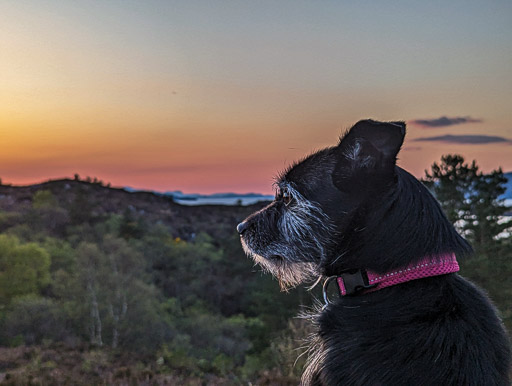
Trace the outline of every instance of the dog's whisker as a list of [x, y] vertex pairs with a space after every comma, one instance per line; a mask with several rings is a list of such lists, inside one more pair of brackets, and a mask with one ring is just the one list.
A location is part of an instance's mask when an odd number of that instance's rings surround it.
[[[298, 355], [293, 364], [293, 368], [294, 367], [296, 366], [298, 362], [303, 356], [308, 354], [308, 350], [306, 350], [304, 351]], [[301, 347], [301, 349], [309, 347], [310, 346], [304, 346], [306, 347]]]
[[348, 253], [348, 251], [344, 251], [344, 252], [338, 255], [330, 264], [331, 265], [333, 265], [338, 262], [339, 259]]
[[323, 278], [323, 276], [319, 276], [318, 278], [311, 286], [307, 287], [307, 291], [311, 291], [312, 290], [320, 283]]

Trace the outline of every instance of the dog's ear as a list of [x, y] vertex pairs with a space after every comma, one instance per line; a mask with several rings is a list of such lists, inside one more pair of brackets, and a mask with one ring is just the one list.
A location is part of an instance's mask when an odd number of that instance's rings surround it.
[[360, 120], [344, 135], [335, 151], [337, 159], [337, 164], [335, 168], [333, 178], [335, 182], [340, 178], [346, 178], [358, 171], [364, 170], [369, 173], [377, 173], [385, 171], [392, 171], [396, 162], [396, 158], [405, 137], [406, 126], [404, 122], [380, 122], [372, 120]]
[[[340, 147], [346, 148], [346, 147], [354, 149], [358, 153], [360, 157], [375, 156], [377, 151], [384, 159], [391, 160], [395, 160], [398, 152], [403, 142], [405, 134], [405, 122], [380, 122], [372, 120], [361, 120], [354, 125], [340, 141]], [[369, 153], [365, 155], [365, 149]]]

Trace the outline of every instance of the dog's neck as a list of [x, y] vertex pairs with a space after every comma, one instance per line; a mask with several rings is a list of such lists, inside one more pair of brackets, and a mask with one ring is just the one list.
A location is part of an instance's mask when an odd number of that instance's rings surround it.
[[449, 253], [456, 253], [459, 257], [471, 253], [471, 247], [456, 231], [443, 213], [438, 203], [422, 183], [398, 166], [396, 170], [397, 183], [393, 188], [383, 194], [379, 200], [371, 200], [366, 204], [363, 215], [356, 218], [347, 228], [338, 245], [332, 249], [332, 256], [324, 260], [321, 265], [322, 274], [326, 276], [334, 276], [351, 269], [363, 269], [380, 273], [390, 272], [402, 267], [417, 263], [427, 256], [437, 256]]

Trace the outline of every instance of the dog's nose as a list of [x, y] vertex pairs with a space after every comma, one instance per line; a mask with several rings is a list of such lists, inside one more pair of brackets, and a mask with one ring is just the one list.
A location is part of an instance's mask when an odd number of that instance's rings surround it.
[[240, 235], [248, 228], [248, 222], [242, 222], [238, 224], [236, 229]]

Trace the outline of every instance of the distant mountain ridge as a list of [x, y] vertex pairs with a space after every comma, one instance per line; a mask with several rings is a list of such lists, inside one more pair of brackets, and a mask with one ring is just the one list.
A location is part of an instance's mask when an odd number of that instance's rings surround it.
[[[178, 190], [176, 191], [165, 191], [167, 192], [149, 191], [153, 194], [172, 198], [175, 202], [187, 204], [194, 202], [197, 204], [214, 204], [216, 203], [224, 205], [233, 205], [241, 202], [245, 205], [248, 203], [253, 203], [259, 201], [269, 201], [275, 198], [271, 195], [266, 195], [258, 193], [237, 193], [229, 192], [208, 194], [192, 193], [188, 194]], [[125, 187], [124, 190], [131, 192], [140, 192], [146, 190], [137, 189], [130, 187]]]
[[202, 194], [194, 193], [190, 194], [186, 194], [180, 191], [168, 191], [162, 194], [169, 195], [176, 198], [243, 198], [266, 197], [274, 197], [272, 196], [256, 193], [246, 193], [242, 194], [229, 192], [224, 193]]

